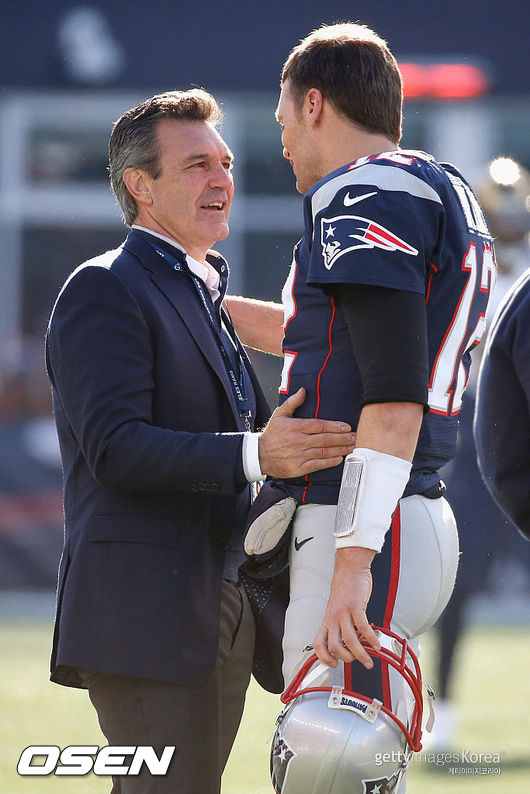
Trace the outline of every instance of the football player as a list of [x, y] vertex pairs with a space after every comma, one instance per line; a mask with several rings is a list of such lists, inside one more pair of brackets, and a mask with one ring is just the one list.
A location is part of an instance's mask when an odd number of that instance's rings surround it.
[[[344, 419], [357, 431], [356, 447], [343, 466], [281, 482], [282, 491], [297, 500], [290, 549], [290, 597], [283, 643], [285, 682], [290, 682], [304, 647], [312, 643], [320, 661], [332, 668], [345, 667], [344, 677], [354, 678], [354, 690], [404, 715], [412, 709], [399, 679], [368, 651], [382, 648], [371, 623], [398, 634], [417, 652], [419, 636], [433, 625], [447, 603], [454, 585], [458, 555], [457, 528], [438, 471], [454, 455], [459, 412], [469, 373], [470, 352], [484, 333], [484, 318], [496, 271], [492, 240], [482, 211], [470, 186], [454, 166], [437, 162], [428, 153], [399, 149], [402, 117], [402, 82], [398, 66], [385, 41], [366, 26], [348, 23], [318, 28], [292, 50], [283, 68], [277, 118], [282, 130], [283, 154], [290, 162], [304, 200], [304, 236], [295, 247], [292, 266], [283, 291], [283, 370], [280, 388], [280, 403], [303, 386], [307, 395], [299, 416]], [[230, 300], [230, 310], [243, 342], [274, 353], [280, 350], [278, 307], [244, 299]], [[284, 786], [282, 792], [298, 794], [296, 787]]]

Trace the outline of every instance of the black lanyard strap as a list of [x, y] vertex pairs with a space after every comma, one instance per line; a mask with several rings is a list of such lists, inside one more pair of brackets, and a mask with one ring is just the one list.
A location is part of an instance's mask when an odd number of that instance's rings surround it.
[[215, 337], [236, 402], [240, 415], [244, 422], [246, 430], [251, 431], [252, 429], [250, 420], [252, 416], [246, 391], [245, 374], [245, 367], [240, 344], [232, 324], [225, 312], [223, 312], [227, 333], [234, 343], [239, 371], [237, 375], [223, 341], [222, 335], [221, 316], [216, 317], [215, 310], [210, 294], [201, 279], [191, 272], [187, 265], [183, 265], [178, 259], [149, 240], [151, 245], [163, 259], [174, 268], [177, 264], [192, 280]]

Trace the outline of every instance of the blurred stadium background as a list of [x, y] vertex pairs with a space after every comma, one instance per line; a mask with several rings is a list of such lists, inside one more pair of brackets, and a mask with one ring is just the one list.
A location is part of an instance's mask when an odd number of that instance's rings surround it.
[[[19, 721], [33, 715], [38, 727], [55, 700], [73, 695], [45, 682], [56, 570], [62, 542], [61, 474], [43, 362], [43, 337], [51, 307], [64, 278], [82, 261], [120, 243], [126, 233], [107, 183], [106, 148], [112, 122], [126, 109], [156, 91], [201, 85], [221, 99], [226, 113], [223, 134], [236, 156], [236, 198], [233, 206], [230, 238], [218, 247], [232, 263], [231, 291], [277, 301], [301, 227], [301, 206], [289, 165], [281, 158], [280, 133], [273, 116], [281, 66], [292, 45], [320, 23], [357, 19], [374, 27], [387, 40], [403, 68], [406, 96], [403, 147], [423, 149], [457, 165], [481, 193], [498, 239], [499, 285], [494, 303], [529, 262], [528, 241], [530, 203], [526, 169], [530, 169], [530, 88], [528, 84], [528, 9], [525, 0], [475, 0], [422, 3], [415, 0], [356, 0], [240, 2], [145, 0], [89, 0], [84, 4], [61, 0], [6, 0], [2, 6], [3, 56], [0, 101], [0, 309], [0, 629], [12, 649], [5, 659], [3, 694], [10, 693], [10, 714], [20, 705]], [[529, 548], [490, 501], [477, 475], [469, 432], [473, 392], [462, 415], [463, 428], [459, 458], [447, 475], [462, 533], [462, 567], [452, 612], [431, 643], [431, 666], [445, 697], [454, 697], [465, 711], [459, 686], [447, 672], [460, 630], [471, 632], [458, 647], [456, 675], [469, 663], [469, 637], [487, 637], [491, 658], [506, 652], [490, 644], [499, 626], [517, 637], [517, 653], [527, 656], [514, 680], [525, 677], [530, 642], [528, 632]], [[520, 166], [518, 185], [493, 183], [487, 167], [496, 157], [512, 157]], [[280, 367], [277, 359], [254, 356], [270, 400], [274, 405]], [[9, 753], [0, 756], [0, 769], [14, 769], [22, 748], [11, 743]], [[502, 672], [484, 680], [484, 697], [502, 693]], [[16, 771], [2, 791], [55, 791], [17, 782]], [[28, 649], [37, 656], [22, 676], [19, 663]], [[36, 743], [42, 739], [26, 725], [19, 742]], [[73, 743], [66, 730], [48, 743]], [[52, 689], [41, 701], [40, 686]], [[422, 786], [411, 791], [436, 791]]]

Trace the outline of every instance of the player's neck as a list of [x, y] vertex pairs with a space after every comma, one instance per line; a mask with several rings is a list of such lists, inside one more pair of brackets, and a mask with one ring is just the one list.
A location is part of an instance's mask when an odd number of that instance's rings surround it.
[[396, 150], [400, 146], [382, 134], [367, 132], [346, 122], [344, 122], [333, 129], [327, 131], [326, 138], [322, 140], [322, 165], [326, 170], [322, 177], [351, 162], [360, 158]]

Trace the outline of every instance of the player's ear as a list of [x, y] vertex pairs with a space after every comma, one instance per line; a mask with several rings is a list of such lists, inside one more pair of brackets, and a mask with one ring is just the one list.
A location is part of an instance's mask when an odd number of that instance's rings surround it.
[[123, 182], [134, 199], [139, 204], [152, 205], [152, 196], [150, 188], [148, 175], [142, 169], [128, 168], [123, 172]]
[[321, 118], [324, 104], [324, 98], [321, 91], [316, 88], [310, 88], [306, 93], [304, 99], [304, 110], [308, 120], [311, 124], [315, 124], [319, 122]]

